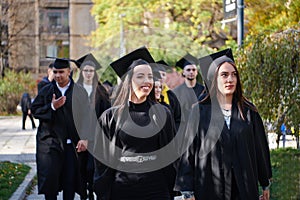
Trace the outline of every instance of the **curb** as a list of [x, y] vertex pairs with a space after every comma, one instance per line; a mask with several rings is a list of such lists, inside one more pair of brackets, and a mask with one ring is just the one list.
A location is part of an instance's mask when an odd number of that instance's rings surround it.
[[9, 200], [24, 200], [24, 199], [26, 195], [26, 191], [28, 187], [32, 184], [33, 179], [36, 174], [36, 168], [35, 164], [31, 163], [23, 163], [29, 165], [31, 168], [29, 172], [25, 177], [23, 181], [19, 186], [17, 189], [10, 198]]

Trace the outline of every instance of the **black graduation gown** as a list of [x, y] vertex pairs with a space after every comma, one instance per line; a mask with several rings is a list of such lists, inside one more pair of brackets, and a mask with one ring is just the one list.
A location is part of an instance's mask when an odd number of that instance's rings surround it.
[[[55, 111], [53, 111], [51, 107], [52, 95], [55, 94], [57, 99], [62, 95], [57, 86], [55, 81], [43, 87], [32, 104], [31, 109], [34, 117], [40, 120], [36, 138], [37, 142], [36, 153], [37, 170], [38, 180], [38, 188], [39, 194], [53, 195], [57, 195], [61, 188], [61, 180], [64, 158], [64, 148], [67, 139], [71, 139], [74, 146], [74, 150], [77, 154], [75, 147], [80, 138], [79, 135], [80, 132], [82, 137], [88, 137], [90, 124], [89, 115], [88, 99], [87, 94], [82, 87], [74, 83], [72, 79], [69, 88], [65, 91], [66, 100], [65, 105]], [[81, 194], [79, 183], [76, 192]], [[76, 105], [76, 110], [71, 108]], [[78, 174], [78, 180], [80, 177], [78, 172]]]
[[182, 84], [173, 89], [173, 91], [177, 98], [180, 104], [181, 109], [182, 107], [181, 114], [181, 120], [182, 122], [186, 122], [188, 119], [191, 108], [193, 104], [197, 102], [199, 97], [202, 93], [205, 87], [198, 83], [192, 88], [188, 88], [185, 83]]
[[[110, 101], [109, 100], [109, 96], [106, 90], [99, 81], [96, 84], [96, 89], [93, 88], [93, 90], [89, 97], [89, 102], [86, 102], [90, 105], [91, 115], [91, 129], [94, 129], [90, 132], [92, 133], [89, 139], [88, 144], [88, 151], [80, 153], [78, 158], [79, 160], [79, 166], [82, 179], [81, 179], [83, 187], [86, 190], [87, 186], [88, 188], [90, 193], [92, 190], [93, 185], [90, 183], [93, 183], [94, 167], [94, 159], [93, 154], [89, 153], [93, 151], [94, 141], [94, 137], [96, 126], [98, 123], [98, 119], [105, 110], [111, 107]], [[83, 198], [87, 196], [86, 192], [82, 195]], [[83, 87], [83, 86], [82, 82], [77, 82], [77, 83]]]
[[[175, 125], [169, 109], [162, 105], [147, 100], [147, 101], [142, 104], [146, 104], [148, 109], [152, 105], [156, 104], [160, 106], [153, 112], [153, 116], [158, 122], [161, 118], [161, 112], [166, 112], [166, 122], [161, 130], [153, 136], [145, 138], [135, 137], [131, 135], [127, 134], [124, 127], [129, 127], [127, 117], [122, 112], [120, 120], [114, 120], [113, 117], [118, 111], [118, 107], [113, 107], [104, 112], [99, 121], [102, 130], [97, 132], [97, 136], [95, 140], [95, 152], [101, 152], [105, 155], [109, 155], [113, 158], [117, 160], [111, 162], [116, 166], [131, 166], [132, 172], [123, 172], [104, 165], [102, 161], [96, 160], [94, 183], [95, 192], [101, 200], [118, 199], [150, 199], [160, 199], [160, 194], [169, 196], [173, 188], [175, 179], [175, 170], [172, 163], [155, 171], [135, 173], [145, 166], [147, 167], [151, 166], [151, 161], [143, 163], [123, 163], [119, 162], [122, 156], [126, 156], [129, 152], [136, 153], [140, 153], [153, 152], [158, 149], [163, 147], [171, 141], [175, 133]], [[107, 137], [111, 143], [116, 145], [122, 149], [121, 152], [117, 152], [112, 149], [110, 144], [103, 142], [103, 137]], [[129, 111], [130, 117], [134, 111], [136, 115], [142, 114], [141, 118], [145, 117], [144, 113], [134, 109], [134, 105], [130, 104]], [[167, 153], [162, 157], [158, 156], [156, 161], [167, 159], [168, 157]], [[94, 154], [97, 159], [97, 153], [94, 153]], [[107, 158], [106, 161], [107, 163], [110, 158]], [[148, 113], [149, 109], [144, 112]], [[140, 121], [136, 121], [137, 125]], [[116, 127], [122, 127], [121, 129]], [[143, 134], [141, 130], [140, 134]]]
[[[223, 116], [219, 107], [214, 108], [214, 120], [211, 120], [212, 113], [211, 110], [211, 104], [199, 104], [194, 107], [192, 112], [198, 112], [197, 107], [199, 108], [200, 114], [200, 118], [198, 130], [193, 144], [181, 159], [179, 170], [176, 180], [175, 190], [180, 191], [194, 191], [196, 199], [215, 200], [231, 200], [231, 194], [232, 180], [235, 180], [239, 198], [243, 200], [254, 200], [259, 198], [258, 183], [262, 186], [267, 186], [272, 175], [271, 168], [269, 150], [263, 124], [259, 114], [248, 107], [245, 107], [244, 114], [246, 121], [242, 119], [238, 111], [236, 104], [233, 104], [232, 116], [230, 123], [230, 129], [228, 129]], [[222, 133], [215, 144], [212, 140], [219, 130]], [[195, 127], [188, 126], [187, 134], [191, 131], [196, 131]], [[211, 151], [206, 151], [209, 153], [203, 153], [203, 149], [208, 148], [206, 147], [211, 146]], [[220, 130], [218, 127], [219, 123], [223, 123]], [[211, 126], [209, 133], [208, 126]], [[190, 119], [192, 120], [192, 113]]]
[[176, 130], [178, 129], [181, 121], [181, 112], [180, 103], [177, 98], [173, 91], [172, 90], [168, 90], [167, 93], [169, 100], [169, 108], [173, 116], [175, 124]]

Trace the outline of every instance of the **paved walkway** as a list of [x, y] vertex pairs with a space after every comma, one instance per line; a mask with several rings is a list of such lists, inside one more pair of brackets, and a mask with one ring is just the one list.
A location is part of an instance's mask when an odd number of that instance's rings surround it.
[[[45, 195], [38, 195], [37, 187], [35, 186], [33, 193], [26, 197], [26, 189], [30, 186], [33, 179], [36, 174], [35, 150], [36, 144], [36, 129], [34, 130], [31, 129], [31, 122], [29, 118], [26, 121], [26, 130], [21, 129], [22, 120], [22, 116], [10, 117], [0, 117], [0, 161], [7, 161], [24, 163], [31, 166], [31, 170], [17, 190], [11, 197], [10, 200], [43, 200]], [[58, 199], [58, 200], [62, 199], [62, 193], [60, 193]], [[78, 195], [74, 199], [79, 200], [80, 199]], [[36, 124], [38, 125], [38, 120], [35, 120]]]
[[[36, 142], [35, 138], [36, 134], [36, 130], [32, 130], [31, 127], [30, 119], [27, 119], [26, 124], [26, 130], [21, 129], [22, 120], [22, 116], [10, 117], [0, 117], [0, 161], [4, 161], [19, 162], [24, 163], [31, 166], [31, 171], [26, 177], [24, 181], [10, 199], [13, 200], [40, 200], [44, 199], [44, 195], [38, 195], [36, 186], [32, 195], [26, 196], [26, 190], [31, 183], [32, 180], [36, 174], [35, 152]], [[276, 135], [272, 134], [269, 134], [269, 145], [271, 149], [276, 148]], [[286, 147], [296, 147], [296, 142], [292, 136], [287, 136]], [[60, 192], [58, 200], [62, 199], [62, 196]], [[280, 141], [280, 147], [282, 147], [282, 141]], [[80, 199], [77, 195], [74, 199]], [[38, 122], [36, 119], [36, 123], [38, 126]]]

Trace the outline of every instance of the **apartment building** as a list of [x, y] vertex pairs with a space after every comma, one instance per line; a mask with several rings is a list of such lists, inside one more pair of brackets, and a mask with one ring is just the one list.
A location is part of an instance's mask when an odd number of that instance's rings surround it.
[[13, 68], [19, 71], [23, 70], [32, 72], [37, 79], [46, 72], [47, 67], [51, 59], [47, 59], [46, 56], [55, 57], [63, 57], [76, 59], [92, 50], [89, 46], [87, 38], [96, 27], [96, 23], [91, 15], [90, 11], [93, 5], [91, 0], [4, 0], [1, 4], [1, 33], [1, 56], [3, 66]]

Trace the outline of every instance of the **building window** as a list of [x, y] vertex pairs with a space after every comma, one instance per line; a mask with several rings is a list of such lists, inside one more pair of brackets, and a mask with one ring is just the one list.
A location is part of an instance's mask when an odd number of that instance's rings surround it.
[[69, 42], [67, 41], [58, 40], [47, 44], [42, 45], [40, 51], [40, 55], [42, 60], [48, 56], [49, 57], [65, 57], [65, 58], [69, 57]]
[[48, 9], [42, 9], [40, 13], [40, 32], [53, 33], [69, 33], [69, 24], [68, 13], [68, 9], [63, 8], [61, 9], [56, 8], [54, 9], [50, 8]]

